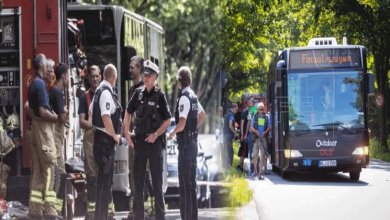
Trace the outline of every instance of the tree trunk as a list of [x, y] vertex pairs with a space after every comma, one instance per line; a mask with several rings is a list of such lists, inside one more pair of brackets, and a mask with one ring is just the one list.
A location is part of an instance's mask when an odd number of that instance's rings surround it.
[[[385, 66], [386, 58], [385, 54], [381, 53], [381, 50], [374, 47], [372, 49], [373, 51], [375, 66], [377, 76], [377, 80], [379, 93], [383, 95], [384, 99], [385, 100], [387, 99], [387, 87], [386, 89], [387, 83], [387, 72]], [[387, 146], [387, 142], [386, 115], [386, 100], [385, 102], [384, 100], [384, 105], [379, 109], [380, 115], [380, 140], [381, 146], [384, 151], [388, 150]]]

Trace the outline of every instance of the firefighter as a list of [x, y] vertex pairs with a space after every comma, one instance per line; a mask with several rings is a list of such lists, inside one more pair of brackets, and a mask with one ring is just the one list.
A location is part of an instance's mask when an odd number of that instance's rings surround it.
[[95, 161], [93, 155], [93, 144], [95, 129], [92, 124], [92, 120], [89, 120], [88, 110], [90, 106], [94, 96], [96, 89], [101, 81], [101, 74], [100, 69], [97, 65], [90, 66], [88, 78], [89, 79], [90, 89], [82, 95], [79, 100], [79, 111], [78, 109], [80, 128], [85, 129], [83, 138], [84, 160], [84, 165], [87, 181], [86, 185], [87, 191], [87, 211], [85, 219], [88, 220], [94, 220], [96, 197], [96, 186], [97, 170]]
[[198, 140], [198, 129], [203, 122], [205, 115], [205, 113], [196, 95], [190, 87], [192, 80], [192, 75], [189, 67], [185, 66], [179, 69], [177, 76], [178, 86], [181, 91], [176, 107], [175, 118], [177, 125], [175, 129], [169, 135], [168, 139], [172, 139], [175, 134], [177, 134], [178, 147], [179, 153], [178, 160], [179, 182], [180, 204], [180, 208], [181, 218], [184, 220], [197, 219], [198, 217], [197, 197], [196, 188], [196, 179], [195, 181], [197, 164]]
[[[56, 148], [56, 154], [57, 162], [59, 170], [60, 178], [60, 186], [57, 195], [56, 209], [59, 215], [61, 213], [63, 205], [63, 201], [65, 193], [66, 175], [64, 157], [64, 151], [63, 147], [64, 143], [64, 126], [67, 119], [68, 111], [66, 105], [64, 96], [63, 89], [67, 87], [69, 79], [69, 67], [63, 63], [59, 63], [55, 70], [55, 74], [56, 80], [54, 85], [51, 89], [49, 93], [49, 100], [54, 112], [58, 115], [58, 120], [55, 124], [54, 140]], [[48, 69], [47, 75], [50, 74]]]
[[[151, 175], [152, 173], [152, 181], [155, 197], [155, 215], [156, 219], [165, 219], [165, 210], [162, 189], [162, 180], [163, 158], [162, 152], [166, 130], [170, 124], [170, 120], [171, 116], [165, 94], [159, 88], [155, 86], [159, 71], [158, 66], [148, 60], [144, 62], [144, 86], [136, 89], [134, 94], [130, 100], [126, 112], [123, 126], [126, 139], [130, 147], [134, 148], [135, 152], [134, 167], [134, 173], [135, 187], [133, 211], [135, 219], [144, 219], [145, 215], [144, 208], [144, 184], [147, 162], [149, 160]], [[136, 114], [134, 134], [135, 133], [134, 144], [130, 137], [129, 128], [131, 124], [131, 115]]]
[[57, 165], [55, 144], [54, 143], [54, 123], [58, 120], [58, 116], [53, 112], [49, 104], [48, 94], [46, 90], [46, 86], [43, 78], [47, 70], [46, 56], [42, 54], [38, 54], [34, 61], [36, 72], [29, 87], [28, 96], [29, 108], [33, 111], [34, 117], [32, 117], [30, 149], [31, 155], [31, 171], [29, 211], [28, 216], [32, 218], [43, 219], [54, 219], [58, 218], [55, 207], [56, 201], [56, 195], [54, 191], [54, 182], [55, 178], [54, 173]]
[[96, 130], [94, 135], [93, 152], [94, 157], [97, 167], [97, 183], [96, 196], [95, 219], [107, 219], [109, 205], [113, 206], [112, 198], [113, 167], [115, 160], [115, 148], [120, 142], [120, 136], [122, 123], [121, 120], [122, 109], [113, 90], [117, 77], [117, 71], [114, 65], [109, 64], [105, 67], [103, 75], [104, 79], [97, 89], [92, 102], [92, 123]]

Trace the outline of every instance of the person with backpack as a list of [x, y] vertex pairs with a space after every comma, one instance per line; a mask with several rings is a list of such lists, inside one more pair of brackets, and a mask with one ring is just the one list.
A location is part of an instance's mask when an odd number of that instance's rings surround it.
[[[261, 101], [257, 107], [258, 111], [254, 115], [251, 121], [251, 127], [252, 135], [256, 136], [255, 137], [254, 139], [253, 158], [253, 163], [255, 164], [254, 169], [253, 177], [256, 177], [258, 174], [258, 179], [261, 180], [263, 179], [262, 172], [263, 167], [265, 164], [266, 157], [267, 153], [267, 149], [266, 151], [267, 146], [265, 145], [264, 138], [267, 133], [264, 131], [266, 131], [265, 126], [267, 123], [267, 119], [266, 115], [264, 111], [264, 105]], [[260, 153], [260, 157], [259, 172], [257, 167], [258, 166], [256, 166], [259, 153]]]

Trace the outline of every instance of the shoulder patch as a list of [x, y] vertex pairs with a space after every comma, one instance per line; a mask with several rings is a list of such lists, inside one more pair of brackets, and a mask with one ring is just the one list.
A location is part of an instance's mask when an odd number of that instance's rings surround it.
[[184, 109], [184, 105], [180, 105], [180, 111], [181, 113]]
[[108, 102], [106, 102], [106, 109], [109, 110], [110, 110], [110, 103]]

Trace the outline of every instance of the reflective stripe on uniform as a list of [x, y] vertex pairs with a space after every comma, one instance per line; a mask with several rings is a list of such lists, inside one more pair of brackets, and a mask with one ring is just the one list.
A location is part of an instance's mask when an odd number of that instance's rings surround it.
[[43, 200], [35, 197], [30, 197], [30, 202], [32, 202], [42, 204], [45, 202], [41, 201]]
[[109, 205], [109, 212], [115, 212], [115, 207], [112, 199], [111, 202]]
[[33, 202], [41, 204], [43, 204], [42, 193], [38, 191], [34, 190], [31, 190], [30, 195], [30, 201]]
[[30, 197], [31, 196], [32, 198], [32, 196], [40, 198], [42, 198], [42, 193], [40, 191], [32, 190], [31, 191]]
[[63, 199], [58, 199], [57, 198], [56, 203], [55, 207], [56, 205], [56, 209], [59, 213], [62, 209], [63, 203]]
[[45, 200], [43, 201], [48, 202], [55, 203], [57, 202], [56, 193], [54, 191], [50, 190], [49, 191], [51, 180], [51, 169], [49, 166], [47, 169], [47, 178], [46, 185], [45, 196]]
[[87, 207], [87, 212], [94, 212], [95, 210], [95, 208], [96, 202], [88, 202]]

